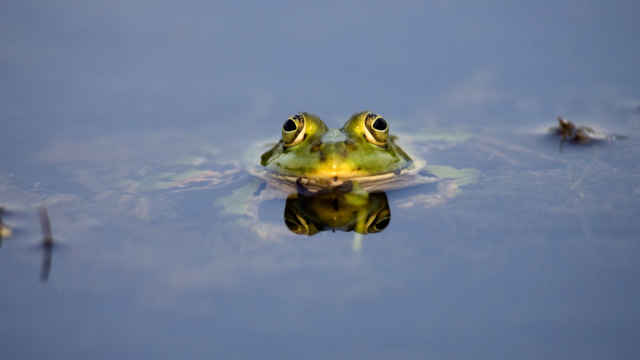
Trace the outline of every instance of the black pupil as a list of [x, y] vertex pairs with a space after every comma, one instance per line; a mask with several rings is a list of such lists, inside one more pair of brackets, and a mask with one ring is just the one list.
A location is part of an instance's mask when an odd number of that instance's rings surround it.
[[382, 118], [377, 118], [372, 125], [374, 129], [378, 130], [379, 131], [384, 131], [387, 127], [387, 122]]
[[288, 132], [296, 130], [297, 127], [294, 121], [290, 119], [289, 119], [284, 123], [283, 128], [284, 130]]

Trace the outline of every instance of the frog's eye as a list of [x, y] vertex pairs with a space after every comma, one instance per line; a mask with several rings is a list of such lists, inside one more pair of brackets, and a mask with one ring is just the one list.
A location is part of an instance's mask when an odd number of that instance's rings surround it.
[[388, 138], [389, 128], [387, 121], [379, 115], [370, 113], [366, 117], [364, 123], [364, 134], [367, 140], [372, 143], [376, 145], [383, 146], [386, 144]]
[[305, 130], [306, 128], [303, 114], [297, 114], [287, 119], [284, 123], [282, 129], [282, 140], [285, 147], [293, 146], [301, 142], [304, 138]]

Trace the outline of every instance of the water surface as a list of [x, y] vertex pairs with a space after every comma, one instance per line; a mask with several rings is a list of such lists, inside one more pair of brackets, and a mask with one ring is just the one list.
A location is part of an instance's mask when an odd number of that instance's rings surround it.
[[[146, 1], [87, 5], [70, 1], [48, 6], [27, 2], [8, 2], [0, 14], [3, 70], [0, 145], [0, 205], [6, 208], [2, 221], [13, 230], [0, 249], [1, 358], [205, 358], [302, 358], [637, 358], [636, 341], [640, 317], [638, 276], [640, 192], [640, 80], [635, 2], [541, 4], [525, 8], [495, 4], [485, 7], [444, 1], [428, 8], [418, 4], [402, 8], [360, 3], [309, 8], [287, 3], [266, 6], [150, 3]], [[430, 163], [477, 170], [477, 177], [454, 197], [438, 203], [419, 202], [420, 195], [433, 193], [429, 187], [388, 192], [392, 221], [383, 232], [362, 237], [331, 230], [309, 237], [292, 234], [283, 222], [284, 198], [260, 202], [257, 220], [231, 211], [222, 199], [256, 181], [243, 167], [247, 147], [277, 137], [284, 119], [299, 110], [317, 113], [332, 127], [340, 127], [350, 114], [365, 108], [384, 114], [393, 132], [416, 135], [465, 134], [460, 142], [427, 142], [416, 154]], [[577, 123], [628, 136], [626, 140], [587, 146], [562, 145], [544, 132], [560, 114]], [[159, 174], [195, 169], [214, 172], [213, 180], [181, 191], [158, 183]], [[40, 281], [43, 252], [38, 208], [46, 205], [56, 243], [48, 281]]]

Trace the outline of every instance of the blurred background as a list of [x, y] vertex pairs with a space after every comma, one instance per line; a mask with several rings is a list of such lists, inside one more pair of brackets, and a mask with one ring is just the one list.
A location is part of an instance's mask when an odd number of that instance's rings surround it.
[[2, 43], [2, 90], [3, 146], [33, 146], [61, 133], [67, 136], [85, 136], [158, 127], [213, 126], [233, 121], [237, 131], [264, 134], [290, 112], [309, 111], [336, 118], [364, 109], [374, 109], [394, 118], [450, 123], [469, 122], [480, 127], [487, 126], [485, 118], [514, 125], [552, 119], [557, 115], [590, 115], [604, 108], [637, 113], [640, 51], [634, 36], [638, 31], [636, 1], [541, 1], [529, 4], [494, 1], [480, 3], [459, 1], [403, 2], [396, 5], [376, 1], [348, 2], [194, 2], [138, 1], [58, 1], [53, 4], [30, 1], [5, 1], [2, 5], [0, 34]]

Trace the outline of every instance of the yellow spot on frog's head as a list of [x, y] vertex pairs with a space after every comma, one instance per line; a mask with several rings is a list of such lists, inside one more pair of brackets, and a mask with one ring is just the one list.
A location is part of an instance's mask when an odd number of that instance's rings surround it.
[[352, 177], [358, 175], [358, 173], [354, 168], [351, 162], [345, 161], [342, 159], [328, 159], [320, 163], [319, 163], [314, 172], [314, 175], [318, 177], [331, 178], [336, 177], [341, 178], [348, 177]]

